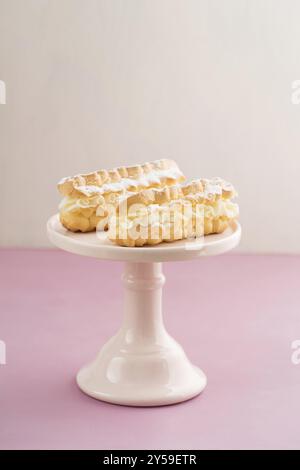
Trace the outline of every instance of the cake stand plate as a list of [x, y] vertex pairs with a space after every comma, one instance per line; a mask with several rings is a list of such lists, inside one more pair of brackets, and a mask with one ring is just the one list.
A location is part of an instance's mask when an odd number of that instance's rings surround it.
[[165, 280], [162, 270], [162, 261], [181, 261], [195, 259], [200, 257], [220, 254], [230, 250], [238, 244], [241, 236], [241, 227], [236, 221], [222, 234], [211, 235], [190, 241], [181, 241], [154, 246], [131, 248], [117, 246], [108, 240], [106, 233], [73, 233], [65, 229], [59, 221], [59, 216], [55, 215], [49, 219], [47, 226], [48, 236], [52, 243], [62, 249], [73, 253], [103, 259], [116, 260], [126, 262], [122, 280], [124, 287], [124, 318], [119, 331], [103, 346], [95, 360], [81, 369], [77, 375], [77, 384], [83, 392], [99, 400], [122, 405], [141, 406], [153, 406], [173, 404], [187, 400], [199, 394], [205, 387], [207, 382], [205, 374], [190, 362], [181, 346], [168, 334], [164, 326], [162, 316], [162, 290]]

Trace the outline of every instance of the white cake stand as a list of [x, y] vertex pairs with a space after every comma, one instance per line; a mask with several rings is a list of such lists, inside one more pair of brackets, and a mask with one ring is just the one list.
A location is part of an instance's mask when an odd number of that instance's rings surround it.
[[161, 244], [155, 247], [129, 248], [117, 246], [110, 242], [104, 232], [100, 236], [95, 233], [79, 234], [68, 231], [60, 224], [58, 214], [49, 219], [47, 226], [48, 235], [52, 243], [64, 250], [77, 254], [103, 259], [125, 261], [125, 268], [122, 278], [125, 293], [123, 322], [119, 331], [103, 347], [94, 361], [81, 369], [77, 375], [77, 382], [81, 390], [96, 399], [121, 405], [148, 406], [167, 405], [187, 400], [199, 394], [204, 388], [207, 381], [203, 372], [191, 364], [180, 345], [165, 330], [162, 317], [162, 287], [165, 281], [162, 271], [162, 261], [171, 261], [190, 260], [203, 256], [221, 254], [235, 247], [239, 242], [241, 235], [240, 225], [235, 221], [223, 234], [209, 236], [187, 243], [183, 241]]

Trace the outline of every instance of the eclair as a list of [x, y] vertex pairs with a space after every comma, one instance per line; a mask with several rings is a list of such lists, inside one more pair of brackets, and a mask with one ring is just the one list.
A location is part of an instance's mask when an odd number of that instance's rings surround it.
[[103, 229], [107, 229], [108, 214], [108, 206], [115, 206], [118, 204], [120, 197], [136, 194], [142, 190], [152, 188], [164, 188], [184, 181], [185, 177], [174, 160], [162, 159], [134, 166], [121, 167], [110, 170], [100, 170], [92, 173], [63, 178], [58, 184], [58, 189], [63, 198], [59, 206], [60, 221], [65, 228], [74, 232], [87, 232], [95, 230], [100, 225]]
[[150, 189], [141, 191], [135, 194], [125, 196], [119, 200], [114, 216], [110, 218], [108, 236], [111, 241], [121, 246], [134, 247], [148, 245], [156, 245], [164, 241], [168, 242], [207, 235], [215, 233], [221, 233], [238, 217], [239, 211], [238, 205], [231, 200], [237, 195], [233, 186], [219, 177], [210, 179], [197, 179], [188, 183], [175, 185], [161, 189]]

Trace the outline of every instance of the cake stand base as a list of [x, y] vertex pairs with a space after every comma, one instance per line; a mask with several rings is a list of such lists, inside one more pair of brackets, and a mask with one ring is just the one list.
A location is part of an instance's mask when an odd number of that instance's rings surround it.
[[122, 405], [141, 406], [153, 406], [173, 404], [187, 400], [199, 394], [204, 388], [206, 384], [206, 378], [203, 372], [191, 364], [180, 345], [167, 333], [163, 324], [161, 303], [162, 289], [165, 279], [162, 273], [161, 263], [142, 263], [126, 262], [123, 277], [123, 281], [125, 293], [124, 314], [123, 323], [118, 333], [106, 343], [94, 361], [80, 370], [77, 376], [77, 384], [83, 392], [99, 400]]
[[123, 321], [120, 330], [102, 349], [94, 361], [82, 369], [77, 375], [77, 382], [81, 390], [96, 399], [116, 404], [136, 406], [152, 406], [173, 404], [187, 400], [197, 395], [205, 388], [206, 378], [203, 372], [191, 364], [180, 345], [166, 332], [163, 322], [161, 301], [162, 289], [165, 279], [162, 273], [161, 261], [184, 261], [224, 253], [234, 248], [239, 242], [241, 235], [241, 226], [234, 220], [222, 234], [215, 234], [192, 240], [182, 240], [171, 243], [162, 243], [157, 246], [133, 248], [117, 246], [108, 240], [106, 232], [74, 233], [66, 230], [61, 224], [57, 213], [47, 223], [48, 236], [53, 243], [60, 248], [75, 254], [125, 262], [125, 270], [123, 277], [125, 296]]

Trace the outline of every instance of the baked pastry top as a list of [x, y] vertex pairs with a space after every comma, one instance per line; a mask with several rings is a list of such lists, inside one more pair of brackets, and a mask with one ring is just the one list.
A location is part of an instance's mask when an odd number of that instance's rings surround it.
[[142, 188], [157, 187], [161, 187], [178, 182], [184, 181], [185, 177], [178, 167], [175, 161], [167, 159], [163, 159], [132, 166], [115, 168], [111, 170], [100, 170], [92, 173], [63, 178], [58, 184], [58, 190], [64, 196], [75, 197], [90, 196], [107, 192], [137, 191]]

